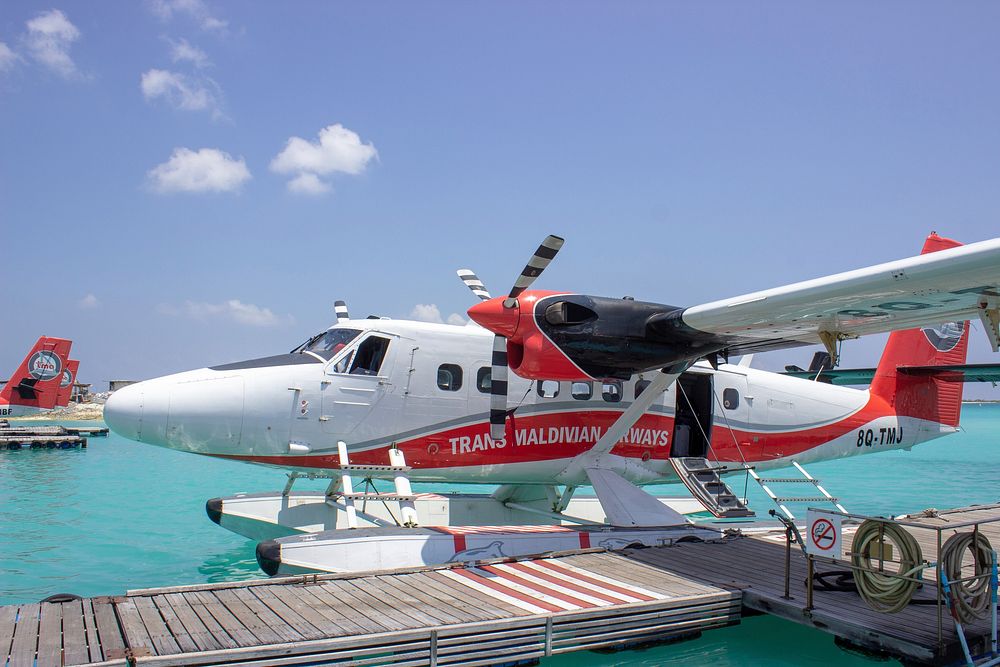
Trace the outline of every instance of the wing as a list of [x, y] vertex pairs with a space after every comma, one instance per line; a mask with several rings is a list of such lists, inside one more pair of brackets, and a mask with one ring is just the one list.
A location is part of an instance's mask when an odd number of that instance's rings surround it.
[[818, 343], [832, 347], [831, 342], [865, 335], [982, 317], [984, 323], [993, 324], [1000, 301], [1000, 239], [993, 239], [887, 263], [687, 308], [680, 314], [681, 322], [692, 330], [731, 341], [728, 350], [732, 355]]

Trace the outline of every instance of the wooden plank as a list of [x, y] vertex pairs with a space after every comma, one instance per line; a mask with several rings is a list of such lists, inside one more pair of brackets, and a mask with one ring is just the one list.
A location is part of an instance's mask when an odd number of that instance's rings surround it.
[[190, 591], [182, 594], [209, 629], [214, 631], [214, 637], [221, 643], [225, 645], [231, 642], [241, 647], [256, 646], [263, 642], [234, 616], [211, 591]]
[[287, 623], [256, 596], [249, 587], [244, 589], [236, 589], [232, 591], [235, 597], [242, 601], [245, 605], [255, 613], [259, 619], [269, 627], [285, 641], [302, 641], [305, 637], [294, 628]]
[[62, 604], [40, 603], [40, 617], [36, 667], [59, 667], [63, 664], [62, 657], [62, 623], [63, 617]]
[[[125, 646], [125, 640], [123, 631], [119, 626], [116, 611], [110, 598], [84, 599], [84, 619], [87, 624], [88, 643], [91, 653], [91, 658], [95, 660], [106, 659], [112, 651], [122, 650]], [[89, 605], [92, 611], [92, 616], [87, 615]], [[90, 626], [89, 621], [92, 617], [95, 627]], [[98, 656], [101, 652], [104, 656]]]
[[430, 618], [429, 625], [446, 625], [460, 623], [466, 620], [479, 620], [474, 617], [467, 619], [457, 611], [448, 610], [440, 600], [436, 600], [419, 592], [411, 585], [406, 584], [405, 577], [410, 577], [414, 575], [396, 575], [398, 576], [379, 577], [375, 578], [387, 594], [408, 607], [418, 610]]
[[323, 615], [315, 606], [320, 602], [308, 592], [307, 587], [293, 587], [285, 585], [277, 585], [266, 589], [322, 634], [323, 639], [341, 636], [345, 633], [343, 628]]
[[[219, 649], [224, 648], [223, 644], [215, 638], [183, 595], [177, 593], [162, 595], [165, 604], [169, 604], [178, 621], [182, 624], [187, 634], [194, 643], [196, 650], [202, 651]], [[228, 648], [236, 647], [236, 642], [230, 641]], [[219, 629], [221, 634], [225, 635], [220, 625]]]
[[76, 665], [91, 662], [88, 648], [83, 611], [83, 600], [73, 600], [62, 605], [63, 625], [62, 629], [63, 637], [63, 658], [66, 665]]
[[295, 635], [286, 625], [281, 634], [278, 633], [278, 628], [272, 628], [270, 624], [262, 620], [242, 599], [237, 596], [237, 589], [224, 589], [215, 591], [215, 595], [225, 608], [251, 632], [258, 638], [258, 644], [276, 644], [285, 642], [287, 634], [290, 630]]
[[152, 598], [144, 596], [139, 596], [131, 599], [137, 610], [155, 649], [155, 655], [169, 655], [183, 652], [173, 634], [169, 628]]
[[13, 640], [10, 653], [11, 663], [15, 665], [32, 665], [35, 659], [38, 636], [40, 607], [38, 603], [19, 606], [18, 611], [18, 618], [14, 630]]
[[[154, 643], [149, 634], [133, 598], [120, 598], [114, 602], [114, 609], [121, 625], [127, 646], [133, 649], [142, 648], [148, 649], [154, 655]], [[104, 648], [106, 655], [109, 651], [105, 644]]]
[[351, 618], [363, 625], [373, 625], [373, 632], [379, 632], [408, 629], [421, 626], [420, 624], [404, 623], [396, 617], [396, 611], [375, 598], [368, 594], [351, 580], [332, 581], [322, 584], [322, 588], [336, 597], [344, 604], [354, 610], [356, 615]]
[[529, 612], [501, 600], [484, 595], [445, 576], [439, 571], [429, 571], [425, 573], [428, 578], [432, 580], [442, 588], [449, 590], [451, 594], [485, 611], [489, 611], [499, 618], [509, 618], [527, 615]]
[[15, 629], [15, 623], [18, 607], [14, 605], [0, 606], [0, 657], [6, 662], [11, 646], [11, 644]]
[[424, 594], [433, 598], [443, 604], [456, 615], [461, 614], [464, 622], [490, 620], [503, 617], [469, 603], [464, 599], [459, 597], [451, 590], [440, 586], [438, 582], [425, 573], [418, 573], [404, 576], [410, 579], [411, 585]]
[[254, 596], [279, 618], [304, 638], [310, 640], [326, 638], [326, 634], [311, 623], [274, 593], [274, 587], [256, 587], [246, 591]]
[[162, 595], [158, 595], [147, 598], [158, 611], [170, 634], [178, 646], [180, 653], [184, 653], [196, 651], [200, 648], [190, 635], [185, 627], [178, 617], [169, 601]]
[[318, 585], [307, 585], [300, 588], [304, 599], [312, 603], [314, 609], [339, 627], [344, 635], [362, 635], [370, 632], [354, 620], [347, 614], [353, 614], [353, 610], [345, 609], [335, 597]]
[[434, 616], [410, 603], [404, 602], [395, 596], [391, 588], [385, 585], [379, 577], [368, 577], [362, 580], [363, 584], [352, 581], [351, 583], [359, 589], [363, 586], [363, 592], [375, 598], [380, 607], [384, 609], [383, 613], [409, 620], [409, 628], [441, 625], [440, 621]]

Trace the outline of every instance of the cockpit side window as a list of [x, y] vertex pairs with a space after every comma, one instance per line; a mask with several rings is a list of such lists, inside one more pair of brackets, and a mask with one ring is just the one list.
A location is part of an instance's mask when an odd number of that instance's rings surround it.
[[337, 353], [360, 335], [362, 330], [343, 328], [332, 328], [312, 338], [295, 351], [300, 353], [308, 351], [318, 355], [328, 360], [332, 359]]
[[377, 376], [389, 345], [389, 339], [380, 336], [373, 335], [362, 341], [354, 357], [349, 374]]

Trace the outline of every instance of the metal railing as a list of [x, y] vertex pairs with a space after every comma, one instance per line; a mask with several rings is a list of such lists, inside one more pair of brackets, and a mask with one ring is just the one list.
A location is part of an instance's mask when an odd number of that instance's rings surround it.
[[[823, 563], [849, 569], [856, 578], [862, 571], [904, 581], [914, 582], [922, 585], [931, 583], [935, 586], [936, 634], [938, 649], [944, 645], [944, 614], [949, 607], [942, 581], [946, 581], [953, 590], [956, 585], [988, 580], [996, 575], [989, 568], [984, 573], [943, 580], [944, 572], [941, 555], [945, 532], [956, 532], [966, 528], [972, 528], [973, 545], [979, 544], [980, 527], [985, 524], [1000, 524], [1000, 515], [986, 518], [935, 525], [926, 522], [962, 511], [1000, 508], [1000, 504], [996, 504], [932, 514], [920, 521], [908, 515], [904, 518], [890, 518], [857, 514], [822, 508], [809, 508], [810, 512], [838, 517], [846, 524], [860, 524], [867, 521], [879, 523], [880, 532], [876, 543], [879, 547], [877, 557], [873, 558], [871, 553], [857, 554], [850, 551], [851, 546], [845, 545], [846, 557], [838, 558], [811, 553], [805, 547], [805, 542], [794, 523], [771, 511], [785, 525], [786, 541], [785, 574], [785, 598], [790, 599], [791, 545], [797, 543], [801, 547], [807, 562], [806, 597], [806, 612], [815, 608], [814, 585], [817, 563]], [[918, 530], [934, 533], [934, 545], [933, 560], [921, 552], [921, 563], [909, 573], [894, 572], [886, 569], [887, 564], [901, 564], [891, 554], [887, 557], [886, 544], [892, 544], [892, 540], [887, 540], [884, 533], [885, 527], [890, 525], [898, 526], [916, 535]], [[853, 557], [859, 555], [875, 567], [867, 567], [856, 563]], [[925, 570], [935, 570], [933, 580], [922, 576]], [[987, 664], [996, 664], [999, 660], [992, 660]]]

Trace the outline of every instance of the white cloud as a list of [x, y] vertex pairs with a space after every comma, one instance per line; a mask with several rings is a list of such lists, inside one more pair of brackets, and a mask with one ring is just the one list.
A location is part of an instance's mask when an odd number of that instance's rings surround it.
[[101, 303], [93, 293], [89, 293], [86, 295], [77, 302], [78, 307], [82, 309], [92, 309], [98, 307]]
[[11, 49], [6, 43], [0, 42], [0, 72], [3, 72], [13, 68], [17, 61], [21, 60], [20, 56]]
[[293, 323], [294, 319], [290, 315], [282, 317], [267, 308], [243, 302], [237, 299], [230, 299], [220, 303], [186, 301], [181, 305], [161, 304], [157, 309], [161, 314], [184, 317], [201, 320], [220, 318], [230, 320], [239, 324], [262, 327], [274, 326]]
[[330, 190], [329, 183], [318, 178], [338, 172], [355, 175], [362, 173], [370, 161], [378, 155], [372, 143], [363, 144], [358, 134], [344, 127], [339, 123], [322, 128], [318, 134], [318, 141], [311, 142], [296, 136], [289, 138], [283, 150], [271, 161], [270, 168], [276, 173], [297, 175], [287, 185], [292, 192], [316, 194]]
[[153, 12], [164, 20], [170, 20], [176, 15], [185, 15], [197, 22], [203, 30], [223, 32], [228, 26], [228, 22], [213, 15], [204, 0], [151, 0], [150, 5]]
[[313, 173], [303, 172], [288, 182], [287, 186], [290, 191], [302, 194], [317, 195], [323, 194], [331, 190], [331, 186]]
[[[441, 324], [445, 323], [437, 304], [416, 304], [412, 310], [409, 316], [412, 320]], [[447, 324], [459, 326], [464, 326], [466, 323], [465, 319], [457, 313], [451, 313], [447, 319]]]
[[206, 53], [202, 50], [190, 44], [187, 40], [182, 38], [179, 41], [167, 40], [171, 47], [171, 58], [174, 63], [185, 62], [189, 62], [198, 68], [202, 68], [211, 64]]
[[196, 152], [182, 147], [174, 150], [169, 160], [148, 171], [148, 178], [153, 189], [159, 193], [180, 192], [230, 192], [239, 190], [242, 185], [252, 177], [243, 158], [235, 159], [227, 153], [217, 149], [203, 148]]
[[40, 14], [26, 23], [28, 31], [24, 38], [28, 51], [35, 60], [63, 76], [69, 78], [78, 74], [76, 66], [69, 54], [70, 47], [80, 36], [80, 32], [59, 9], [54, 9]]
[[181, 73], [158, 69], [150, 69], [141, 75], [141, 89], [146, 100], [151, 102], [161, 97], [176, 108], [190, 111], [211, 110], [215, 117], [221, 116], [219, 109], [219, 87], [208, 77], [192, 77]]

